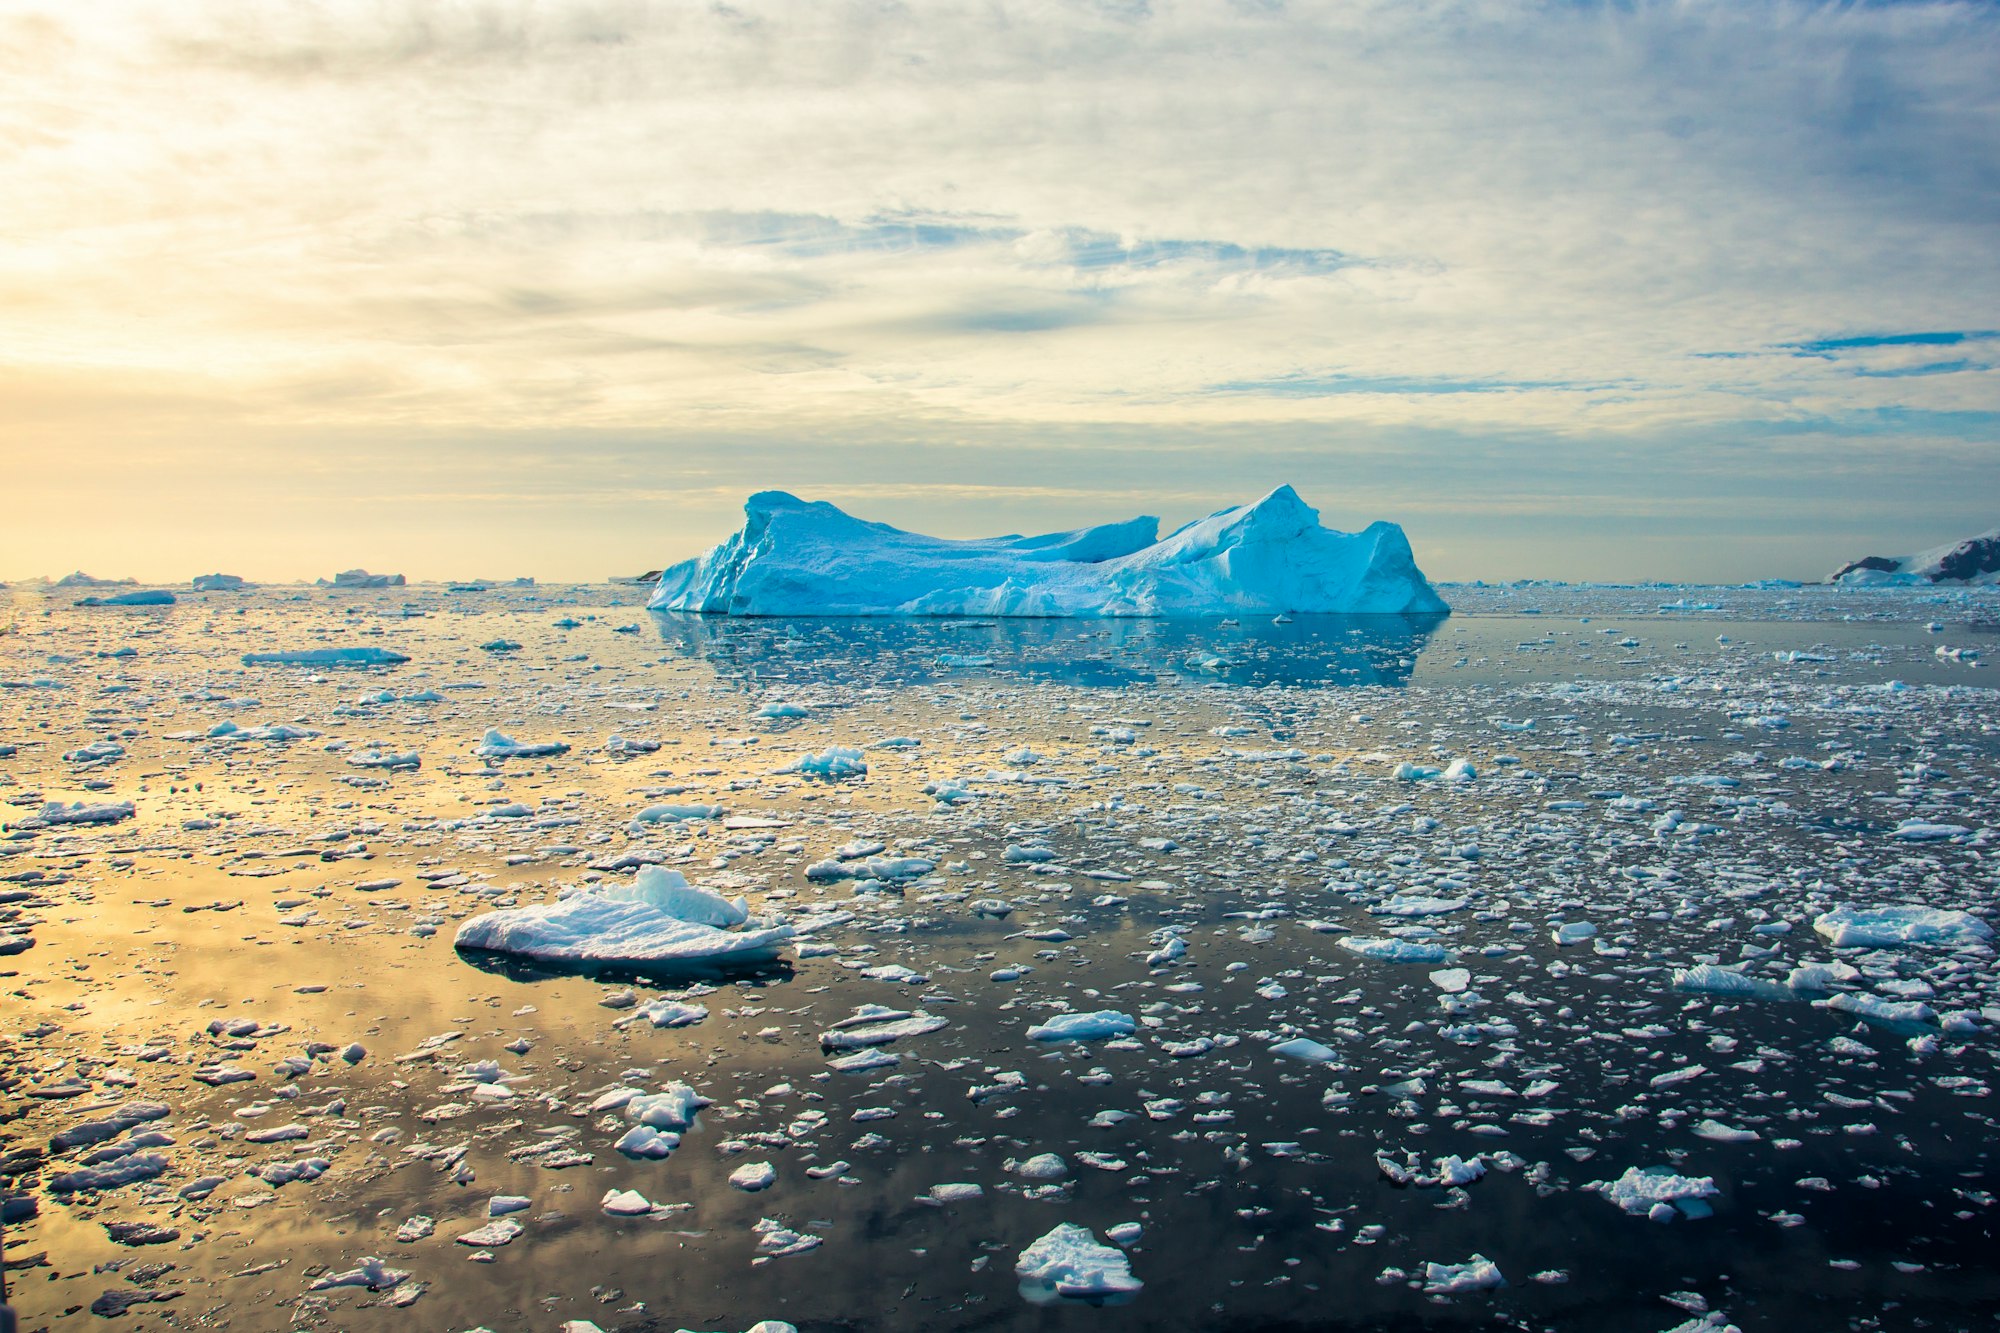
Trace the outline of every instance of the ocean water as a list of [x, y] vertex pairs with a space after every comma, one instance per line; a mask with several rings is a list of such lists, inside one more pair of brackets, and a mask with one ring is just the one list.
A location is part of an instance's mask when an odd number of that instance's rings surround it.
[[[0, 981], [7, 1278], [24, 1328], [126, 1327], [740, 1330], [766, 1318], [808, 1329], [1990, 1328], [2000, 1308], [1992, 1152], [2000, 989], [1994, 966], [1995, 594], [1545, 587], [1447, 589], [1452, 617], [1161, 622], [737, 621], [645, 615], [632, 588], [410, 589], [191, 595], [170, 608], [88, 608], [17, 593], [0, 649]], [[460, 921], [626, 877], [651, 862], [812, 930], [773, 963], [731, 971], [582, 970], [453, 948]], [[1020, 1278], [1021, 1252], [1063, 1222], [1122, 1252], [1137, 1292], [1066, 1300]], [[612, 1147], [633, 1123], [614, 1093], [682, 1083], [709, 1101], [668, 1158], [631, 1159]], [[1951, 939], [1840, 948], [1814, 925], [1843, 905], [1963, 912]], [[945, 1023], [877, 1047], [896, 1061], [842, 1073], [822, 1039], [868, 1004]], [[373, 645], [408, 657], [394, 667], [244, 666], [246, 653]], [[1130, 1036], [1052, 1045], [1027, 1034], [1056, 1015], [1102, 1011], [1130, 1018]], [[930, 866], [890, 879], [827, 878], [826, 862], [871, 845]], [[867, 772], [831, 782], [780, 770], [837, 745], [860, 751]], [[487, 730], [570, 747], [551, 757], [486, 761], [472, 752]], [[1648, 1170], [1683, 1182], [1657, 1219], [1613, 1199]], [[49, 803], [133, 804], [99, 825], [48, 821]], [[653, 1027], [639, 1008], [662, 996], [706, 1012], [691, 1026]], [[634, 823], [659, 803], [719, 806], [714, 818]], [[659, 1206], [637, 1218], [603, 1211], [614, 1190]], [[416, 768], [355, 765], [368, 752], [418, 755]], [[747, 1192], [730, 1175], [761, 1162], [776, 1181]], [[520, 1230], [485, 1233], [497, 1197]]]

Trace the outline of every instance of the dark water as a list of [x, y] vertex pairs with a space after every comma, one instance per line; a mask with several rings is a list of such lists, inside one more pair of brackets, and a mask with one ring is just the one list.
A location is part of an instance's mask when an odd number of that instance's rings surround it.
[[[1999, 987], [1990, 941], [1836, 952], [1811, 926], [1832, 905], [1915, 903], [1994, 916], [1995, 710], [1983, 663], [1978, 615], [1910, 601], [1899, 619], [1745, 593], [1696, 614], [1633, 607], [1714, 595], [1648, 590], [1564, 594], [1430, 623], [727, 622], [636, 616], [589, 593], [404, 598], [200, 603], [114, 619], [61, 609], [6, 645], [0, 727], [12, 820], [50, 800], [134, 799], [139, 815], [106, 829], [21, 831], [0, 866], [33, 948], [5, 959], [8, 1188], [38, 1209], [7, 1232], [24, 1327], [84, 1327], [103, 1292], [181, 1293], [118, 1316], [126, 1327], [204, 1327], [740, 1329], [766, 1317], [814, 1329], [1675, 1328], [1705, 1305], [1744, 1330], [1991, 1327], [2000, 1305], [1991, 1150]], [[548, 892], [638, 851], [772, 911], [839, 902], [854, 919], [822, 935], [838, 952], [699, 983], [460, 955], [450, 944], [457, 919]], [[52, 1133], [136, 1097], [167, 1103], [170, 1169], [154, 1182], [57, 1196]], [[1125, 1305], [1031, 1304], [1013, 1262], [1056, 1223], [1144, 1226], [1128, 1254], [1143, 1289]], [[1780, 986], [1798, 964], [1850, 964], [1838, 991], [1924, 999], [1933, 1017], [1910, 1025], [1863, 1022], [1794, 987], [1771, 1001], [1675, 989], [1674, 972], [1709, 959]], [[629, 1121], [587, 1111], [593, 1091], [623, 1081], [650, 1089], [682, 1079], [713, 1101], [666, 1161], [629, 1161], [609, 1147]], [[889, 1045], [902, 1062], [864, 1075], [831, 1072], [818, 1037], [866, 1002], [942, 1015], [949, 1027]], [[238, 653], [377, 630], [413, 663], [372, 673], [245, 672]], [[1587, 1185], [1655, 1165], [1713, 1182], [1712, 1216], [1661, 1223], [1625, 1213]], [[863, 896], [803, 872], [856, 837], [938, 863], [930, 875]], [[1025, 1031], [1062, 1010], [1119, 1010], [1142, 1023], [1132, 1042], [1046, 1047]], [[168, 738], [223, 719], [301, 719], [321, 736], [266, 746]], [[459, 1243], [499, 1193], [530, 1197], [522, 1235], [480, 1263]], [[659, 1030], [599, 1001], [625, 986], [706, 1006], [700, 1025]], [[774, 774], [785, 759], [834, 744], [864, 748], [867, 777], [830, 785]], [[555, 760], [485, 766], [467, 754], [486, 726], [573, 744]], [[1377, 1159], [1484, 1158], [1485, 1175], [1460, 1188], [1396, 1185]], [[626, 827], [655, 799], [712, 801], [762, 826]], [[409, 1273], [406, 1309], [364, 1290], [308, 1287], [372, 1254]], [[1378, 963], [1338, 944], [1395, 930], [1451, 951], [1441, 964]], [[1490, 1258], [1508, 1285], [1446, 1296], [1421, 1291], [1425, 1263], [1455, 1264]], [[423, 750], [422, 770], [379, 774], [343, 762], [362, 743]], [[485, 1059], [522, 1078], [510, 1102], [481, 1103], [459, 1070]], [[756, 1262], [760, 1218], [822, 1239], [812, 1251]], [[689, 1208], [629, 1221], [599, 1212], [611, 1188]], [[271, 1186], [246, 1170], [320, 1155], [331, 1165], [318, 1180]], [[292, 1079], [276, 1067], [310, 1041], [369, 1048], [357, 1066], [325, 1054]], [[1069, 1174], [1042, 1198], [1006, 1163], [1060, 1154]], [[120, 1220], [172, 1225], [176, 1241], [133, 1249], [107, 1235]], [[109, 734], [127, 757], [83, 768], [59, 756]], [[778, 1183], [748, 1195], [725, 1179], [743, 1162], [770, 1161]], [[1332, 1048], [1330, 1063], [1305, 1065], [1270, 1049], [1296, 1035]], [[276, 1031], [238, 1039], [206, 1032], [211, 1018], [249, 1015]], [[918, 1197], [950, 1181], [983, 1185], [982, 1198], [935, 1207]], [[210, 1089], [190, 1075], [221, 1058], [257, 1078]], [[553, 1138], [589, 1160], [556, 1169], [521, 1156]], [[664, 742], [628, 760], [600, 748], [611, 732]], [[1379, 911], [1419, 896], [1465, 904], [1418, 918]], [[460, 1147], [467, 1180], [407, 1149]], [[1964, 828], [1932, 842], [1895, 836], [1911, 819]], [[940, 809], [922, 787], [949, 777], [974, 795]], [[393, 1234], [413, 1214], [436, 1218], [436, 1234], [404, 1245]], [[1469, 759], [1472, 781], [1394, 775]], [[307, 1138], [252, 1146], [246, 1134], [290, 1122]], [[796, 722], [750, 716], [774, 698], [809, 707]], [[1149, 967], [1166, 930], [1186, 940], [1184, 959]], [[928, 976], [902, 985], [860, 975], [888, 963]], [[73, 1099], [28, 1097], [73, 1077], [89, 1086]], [[1564, 921], [1597, 926], [1582, 945], [1551, 938]], [[177, 1195], [201, 1175], [226, 1179], [203, 1201]], [[1008, 846], [1045, 848], [1047, 861], [1006, 863]], [[437, 703], [366, 703], [432, 688]]]

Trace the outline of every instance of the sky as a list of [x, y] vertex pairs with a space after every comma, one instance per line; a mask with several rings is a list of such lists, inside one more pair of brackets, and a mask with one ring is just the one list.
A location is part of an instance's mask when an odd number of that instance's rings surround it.
[[779, 488], [949, 537], [1059, 529], [1149, 512], [1175, 523], [1292, 482], [1334, 528], [1399, 521], [1433, 578], [1712, 579], [1819, 576], [1856, 555], [1916, 551], [2000, 522], [2000, 4], [1085, 0], [1050, 3], [223, 0], [0, 2], [0, 579], [72, 571], [164, 581], [216, 570], [279, 581], [359, 566], [422, 578], [635, 574], [697, 553], [735, 527], [747, 492]]

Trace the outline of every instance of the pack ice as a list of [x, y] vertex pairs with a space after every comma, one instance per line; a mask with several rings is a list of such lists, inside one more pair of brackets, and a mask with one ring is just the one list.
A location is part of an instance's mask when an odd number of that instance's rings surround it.
[[1416, 566], [1406, 537], [1398, 525], [1378, 522], [1355, 534], [1328, 530], [1290, 486], [1281, 486], [1253, 504], [1225, 508], [1159, 539], [1157, 519], [1147, 517], [1054, 534], [964, 540], [936, 538], [854, 518], [828, 502], [806, 502], [784, 492], [760, 492], [747, 499], [743, 529], [702, 556], [664, 570], [648, 603], [649, 609], [759, 616], [861, 616], [1164, 617], [1224, 612], [1443, 613], [1449, 609]]

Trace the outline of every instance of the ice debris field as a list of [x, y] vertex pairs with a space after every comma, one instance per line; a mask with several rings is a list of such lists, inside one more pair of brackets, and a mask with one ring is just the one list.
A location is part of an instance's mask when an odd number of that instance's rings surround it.
[[[25, 1328], [646, 1330], [1472, 1328], [1636, 1331], [1990, 1328], [2000, 1295], [1994, 1247], [1996, 783], [1993, 589], [1446, 587], [1453, 615], [1211, 614], [1191, 620], [804, 620], [646, 614], [634, 589], [350, 582], [177, 591], [171, 603], [11, 592], [0, 646], [0, 1170], [9, 1287]], [[1113, 562], [1152, 537], [1073, 535]], [[754, 558], [730, 567], [738, 591], [762, 599]]]

